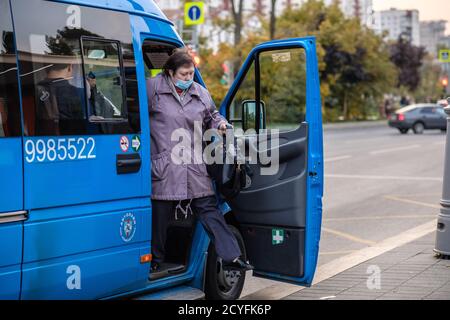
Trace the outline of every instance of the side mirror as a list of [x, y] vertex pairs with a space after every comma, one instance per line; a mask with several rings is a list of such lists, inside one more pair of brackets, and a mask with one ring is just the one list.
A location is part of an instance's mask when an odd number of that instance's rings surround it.
[[[247, 100], [242, 103], [243, 130], [245, 131], [249, 129], [256, 129], [256, 113], [257, 115], [256, 106], [256, 100]], [[260, 129], [266, 129], [266, 109], [265, 104], [262, 100], [260, 103]]]

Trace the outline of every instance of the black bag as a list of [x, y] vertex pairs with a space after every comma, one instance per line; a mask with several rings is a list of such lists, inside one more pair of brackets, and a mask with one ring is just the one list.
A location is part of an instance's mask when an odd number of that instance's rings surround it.
[[221, 150], [222, 154], [223, 164], [216, 164], [207, 165], [207, 169], [208, 173], [215, 183], [217, 188], [217, 191], [227, 200], [233, 199], [237, 197], [242, 189], [245, 188], [248, 168], [245, 164], [238, 164], [236, 151], [237, 145], [235, 138], [233, 146], [235, 150], [233, 157], [233, 161], [227, 160], [227, 151], [225, 138], [223, 140], [223, 147]]
[[[226, 135], [224, 135], [222, 149], [221, 148], [222, 156], [222, 164], [215, 163], [206, 165], [208, 173], [215, 183], [218, 192], [227, 200], [233, 199], [238, 196], [240, 192], [246, 185], [247, 172], [248, 166], [239, 164], [237, 160], [237, 140], [235, 137], [233, 142], [234, 154], [233, 161], [227, 161], [227, 152]], [[201, 100], [204, 105], [207, 112], [212, 120], [214, 118], [209, 109], [208, 105]], [[232, 125], [227, 125], [227, 129], [232, 129]], [[214, 158], [215, 154], [213, 154]]]

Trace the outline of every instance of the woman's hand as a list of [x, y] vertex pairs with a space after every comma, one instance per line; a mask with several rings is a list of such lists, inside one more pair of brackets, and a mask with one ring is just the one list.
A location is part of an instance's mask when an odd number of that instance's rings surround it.
[[218, 129], [219, 134], [224, 135], [226, 135], [227, 130], [229, 129], [233, 129], [233, 126], [230, 124], [226, 122], [221, 122]]

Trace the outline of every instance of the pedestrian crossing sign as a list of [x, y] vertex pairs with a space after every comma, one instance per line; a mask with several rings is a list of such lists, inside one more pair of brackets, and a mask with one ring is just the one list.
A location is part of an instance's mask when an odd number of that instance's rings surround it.
[[205, 20], [204, 2], [187, 2], [185, 5], [185, 25], [187, 26], [204, 24]]
[[450, 62], [450, 50], [446, 49], [444, 50], [440, 50], [439, 53], [439, 61], [445, 63], [446, 63]]
[[283, 244], [284, 240], [284, 230], [280, 229], [273, 229], [272, 232], [272, 244], [274, 245], [278, 245]]

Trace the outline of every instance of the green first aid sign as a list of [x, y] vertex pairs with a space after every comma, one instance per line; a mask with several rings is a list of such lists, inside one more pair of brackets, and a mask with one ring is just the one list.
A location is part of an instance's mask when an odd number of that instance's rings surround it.
[[279, 245], [284, 243], [284, 230], [280, 229], [273, 229], [272, 232], [272, 244], [275, 245]]
[[185, 5], [185, 24], [186, 26], [195, 25], [199, 25], [204, 24], [205, 20], [205, 16], [204, 3], [202, 2], [187, 2]]
[[445, 63], [446, 63], [450, 62], [450, 50], [446, 50], [448, 49], [444, 50], [440, 50], [439, 53], [439, 61]]

